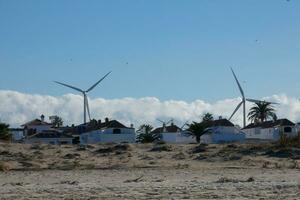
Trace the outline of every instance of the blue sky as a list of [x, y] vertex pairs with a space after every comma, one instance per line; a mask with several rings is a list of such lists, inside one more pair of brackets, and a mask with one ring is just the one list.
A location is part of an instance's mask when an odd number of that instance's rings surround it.
[[299, 98], [300, 93], [298, 89], [300, 69], [300, 11], [300, 1], [270, 0], [187, 0], [147, 0], [67, 1], [56, 0], [42, 1], [30, 1], [0, 0], [0, 67], [1, 73], [0, 90], [13, 90], [25, 93], [57, 96], [74, 91], [53, 84], [52, 80], [63, 81], [86, 89], [109, 71], [113, 71], [110, 77], [91, 93], [90, 97], [116, 98], [153, 96], [163, 100], [171, 99], [189, 101], [200, 99], [212, 101], [240, 96], [229, 68], [230, 66], [234, 68], [248, 96], [254, 98], [258, 98], [282, 93]]

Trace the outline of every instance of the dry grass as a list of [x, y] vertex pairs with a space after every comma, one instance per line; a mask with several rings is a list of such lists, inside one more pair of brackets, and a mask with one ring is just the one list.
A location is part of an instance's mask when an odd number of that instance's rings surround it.
[[287, 137], [285, 134], [281, 135], [280, 139], [278, 143], [280, 147], [295, 147], [300, 148], [300, 131], [296, 137]]

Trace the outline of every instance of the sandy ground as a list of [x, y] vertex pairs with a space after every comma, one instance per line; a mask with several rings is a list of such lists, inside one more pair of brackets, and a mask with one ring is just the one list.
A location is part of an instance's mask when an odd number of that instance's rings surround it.
[[63, 146], [7, 144], [0, 144], [0, 169], [5, 170], [0, 173], [0, 199], [142, 199], [300, 199], [300, 178], [299, 149], [275, 149], [271, 147], [247, 145], [212, 145], [208, 146], [188, 145], [97, 145], [82, 149], [77, 146]]
[[[68, 171], [56, 170], [21, 172], [0, 173], [0, 178], [2, 187], [0, 187], [1, 199], [106, 199], [299, 199], [300, 195], [300, 174], [299, 170], [280, 170], [240, 169], [216, 169], [197, 170], [169, 169], [170, 170], [148, 169], [112, 170], [82, 170]], [[254, 178], [250, 182], [248, 178]]]

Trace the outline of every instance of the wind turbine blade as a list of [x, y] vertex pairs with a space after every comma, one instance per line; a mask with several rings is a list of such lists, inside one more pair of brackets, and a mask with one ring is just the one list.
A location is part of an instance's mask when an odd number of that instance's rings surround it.
[[155, 119], [158, 121], [164, 124], [165, 124], [165, 122], [159, 119]]
[[169, 120], [166, 124], [167, 125], [172, 122], [173, 122], [173, 119]]
[[235, 79], [240, 91], [243, 98], [245, 98], [243, 89], [242, 88], [239, 82], [235, 73], [231, 67], [231, 70]]
[[250, 99], [245, 99], [248, 101], [254, 103], [262, 103], [264, 102], [260, 100]]
[[238, 105], [231, 116], [230, 115], [229, 122], [235, 114], [239, 109], [244, 102], [242, 100], [242, 102], [238, 104]]
[[183, 130], [183, 128], [187, 125], [189, 121], [186, 121], [182, 126], [180, 129]]
[[102, 78], [91, 87], [85, 92], [90, 92], [92, 90], [102, 81], [111, 73], [111, 71], [109, 72]]
[[90, 122], [91, 121], [91, 117], [90, 112], [88, 100], [87, 96], [85, 96], [86, 100], [86, 106], [89, 118]]
[[280, 104], [278, 103], [272, 102], [259, 100], [251, 99], [245, 99], [248, 101], [254, 103], [265, 103], [276, 104]]
[[70, 85], [56, 81], [53, 81], [56, 83], [62, 85], [66, 87], [68, 87], [75, 90], [80, 92], [84, 92], [84, 91], [80, 89]]

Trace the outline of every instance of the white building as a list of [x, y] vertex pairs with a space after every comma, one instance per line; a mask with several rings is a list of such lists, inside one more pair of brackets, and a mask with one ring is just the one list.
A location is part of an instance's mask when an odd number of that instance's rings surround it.
[[101, 123], [101, 121], [95, 122], [96, 124], [92, 125], [90, 124], [82, 125], [80, 126], [85, 126], [87, 128], [83, 128], [84, 132], [80, 134], [80, 143], [85, 145], [86, 144], [107, 143], [120, 143], [124, 142], [131, 143], [135, 143], [136, 137], [135, 130], [133, 126], [129, 127], [127, 127], [116, 120], [110, 120], [106, 117], [105, 122]]
[[62, 144], [72, 144], [73, 137], [70, 135], [63, 133], [63, 131], [55, 128], [54, 129], [53, 124], [49, 123], [44, 120], [44, 114], [43, 116], [42, 114], [41, 119], [35, 119], [22, 125], [23, 128], [24, 126], [24, 143], [29, 144], [37, 143], [50, 144], [55, 144], [53, 145]]
[[239, 142], [241, 143], [245, 141], [245, 133], [244, 133], [238, 128], [233, 125], [229, 120], [225, 119], [218, 119], [220, 120], [208, 121], [210, 122], [205, 122], [206, 124], [204, 125], [208, 126], [208, 132], [201, 136], [200, 141], [201, 143], [210, 144], [228, 143], [235, 142]]
[[42, 133], [44, 131], [51, 130], [53, 126], [53, 124], [49, 123], [44, 121], [44, 114], [43, 116], [42, 114], [41, 119], [35, 119], [22, 125], [22, 126], [24, 129], [24, 133], [25, 139], [28, 136], [38, 133]]
[[157, 128], [156, 129], [152, 131], [152, 133], [161, 134], [162, 137], [161, 140], [167, 143], [174, 143], [183, 144], [196, 143], [196, 141], [194, 137], [187, 133], [189, 132], [185, 131], [184, 131], [180, 128], [172, 123], [170, 126], [165, 126]]
[[243, 130], [246, 134], [246, 138], [249, 139], [254, 139], [265, 140], [276, 141], [280, 139], [281, 134], [284, 134], [289, 137], [293, 137], [297, 135], [298, 131], [297, 128], [294, 123], [287, 119], [278, 119], [280, 120], [272, 121], [268, 121], [261, 123], [254, 123], [250, 124], [243, 129]]

